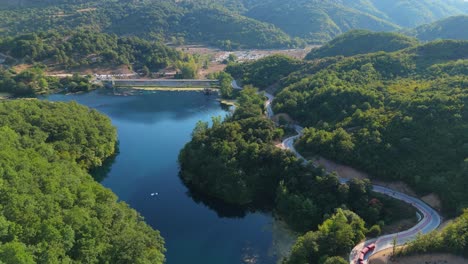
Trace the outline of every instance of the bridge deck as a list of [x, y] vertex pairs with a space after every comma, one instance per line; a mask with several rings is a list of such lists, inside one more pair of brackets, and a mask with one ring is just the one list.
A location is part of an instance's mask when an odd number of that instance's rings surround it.
[[103, 80], [104, 84], [113, 86], [114, 87], [130, 87], [134, 86], [141, 87], [196, 87], [209, 88], [213, 88], [219, 84], [218, 80], [182, 79], [116, 79], [112, 80]]

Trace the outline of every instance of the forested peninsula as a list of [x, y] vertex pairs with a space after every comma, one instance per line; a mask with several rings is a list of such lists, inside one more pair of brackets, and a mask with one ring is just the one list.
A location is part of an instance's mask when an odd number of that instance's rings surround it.
[[[396, 212], [401, 212], [400, 217], [410, 217], [413, 211], [384, 197], [371, 193], [370, 181], [354, 179], [343, 186], [335, 174], [326, 174], [324, 170], [315, 168], [310, 164], [306, 166], [291, 153], [276, 147], [274, 142], [282, 138], [284, 131], [280, 128], [276, 128], [273, 122], [264, 115], [264, 98], [252, 87], [247, 87], [239, 93], [237, 110], [222, 122], [220, 118], [214, 118], [211, 126], [207, 123], [200, 122], [194, 130], [192, 139], [180, 153], [181, 177], [187, 186], [212, 197], [234, 205], [246, 207], [250, 210], [272, 210], [295, 230], [302, 233], [314, 229], [321, 223], [319, 230], [299, 239], [290, 258], [286, 263], [302, 263], [305, 259], [317, 261], [328, 256], [344, 256], [366, 235], [375, 236], [380, 234], [381, 225], [385, 222], [390, 223], [398, 219]], [[310, 243], [321, 244], [318, 248], [308, 249]], [[361, 204], [370, 204], [364, 208]], [[351, 211], [358, 212], [359, 216]]]
[[[310, 159], [322, 156], [369, 172], [373, 179], [406, 182], [420, 194], [436, 193], [441, 199], [443, 212], [448, 216], [457, 216], [466, 208], [467, 162], [468, 127], [467, 100], [467, 41], [444, 40], [421, 44], [414, 40], [397, 34], [375, 34], [375, 41], [380, 43], [382, 49], [367, 54], [364, 50], [347, 54], [331, 49], [334, 45], [349, 47], [359, 38], [374, 34], [357, 31], [345, 35], [325, 46], [326, 52], [317, 59], [312, 56], [307, 60], [296, 60], [280, 55], [275, 55], [252, 62], [228, 65], [226, 72], [245, 85], [252, 85], [277, 92], [273, 107], [276, 113], [289, 115], [289, 121], [280, 118], [280, 124], [288, 133], [288, 123], [293, 120], [306, 127], [295, 147]], [[301, 232], [312, 230], [298, 239], [286, 263], [338, 263], [349, 251], [349, 247], [333, 247], [344, 241], [356, 242], [354, 238], [377, 233], [380, 226], [371, 226], [385, 218], [377, 208], [389, 208], [389, 201], [373, 200], [369, 181], [355, 180], [341, 186], [336, 176], [324, 174], [320, 169], [299, 165], [295, 157], [274, 147], [281, 134], [272, 124], [267, 134], [248, 125], [247, 120], [262, 120], [267, 123], [262, 102], [250, 87], [240, 93], [237, 110], [223, 122], [215, 120], [210, 128], [207, 123], [201, 124], [194, 130], [192, 141], [185, 146], [179, 158], [182, 170], [182, 178], [190, 186], [229, 203], [258, 206], [258, 194], [279, 217]], [[424, 236], [408, 249], [408, 253], [430, 250], [460, 254], [467, 250], [465, 244], [454, 238], [453, 234], [460, 232], [465, 237], [466, 216], [462, 216], [438, 235], [437, 241]], [[354, 218], [344, 211], [334, 208], [350, 209], [364, 220], [362, 234], [343, 231]], [[350, 236], [334, 242], [329, 230], [340, 230]], [[277, 166], [281, 173], [277, 174], [267, 170]], [[226, 181], [237, 188], [222, 187]], [[447, 243], [456, 243], [454, 247], [447, 248]], [[399, 48], [394, 44], [399, 42], [405, 43]], [[217, 171], [216, 176], [209, 171]], [[332, 223], [333, 228], [326, 226]]]
[[164, 242], [159, 233], [147, 225], [136, 211], [117, 199], [116, 195], [93, 179], [88, 170], [97, 166], [114, 154], [117, 141], [116, 131], [109, 119], [96, 111], [74, 103], [56, 103], [33, 100], [0, 101], [0, 241], [0, 259], [5, 263], [31, 264], [40, 263], [164, 263]]

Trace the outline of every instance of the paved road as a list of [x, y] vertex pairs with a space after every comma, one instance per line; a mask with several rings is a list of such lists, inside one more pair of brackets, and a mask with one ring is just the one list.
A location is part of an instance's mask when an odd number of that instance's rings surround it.
[[231, 82], [231, 86], [235, 89], [241, 90], [243, 88], [238, 85], [236, 80], [234, 80]]
[[[383, 194], [410, 204], [417, 209], [422, 216], [420, 220], [416, 225], [409, 229], [401, 232], [385, 235], [365, 241], [355, 246], [351, 252], [349, 258], [350, 264], [355, 264], [362, 248], [372, 243], [375, 243], [376, 247], [371, 254], [366, 255], [366, 261], [372, 255], [380, 251], [393, 247], [393, 241], [396, 237], [397, 244], [398, 246], [403, 245], [408, 242], [414, 240], [419, 233], [426, 234], [436, 229], [441, 224], [441, 217], [435, 210], [419, 199], [391, 189], [373, 184], [373, 191], [379, 193]], [[283, 147], [291, 151], [300, 159], [307, 163], [309, 162], [299, 153], [297, 151], [294, 146], [294, 141], [302, 135], [303, 128], [295, 124], [295, 128], [297, 135], [286, 138], [282, 143]], [[267, 116], [271, 119], [274, 115], [271, 104], [274, 99], [273, 95], [266, 93], [264, 95], [268, 98], [265, 104], [267, 111]], [[238, 86], [235, 80], [232, 83], [233, 88], [238, 89], [242, 89], [242, 87]], [[346, 183], [349, 179], [340, 178], [340, 183]], [[314, 163], [313, 162], [314, 166], [319, 166]]]
[[[374, 239], [368, 240], [363, 243], [358, 244], [351, 252], [349, 258], [350, 263], [353, 264], [357, 263], [357, 259], [362, 248], [368, 244], [375, 243], [376, 247], [374, 251], [366, 256], [366, 259], [372, 255], [380, 251], [393, 247], [393, 241], [395, 237], [397, 241], [397, 245], [403, 245], [408, 242], [414, 240], [419, 233], [426, 234], [436, 229], [441, 224], [441, 217], [435, 210], [422, 201], [416, 198], [388, 188], [376, 185], [373, 185], [373, 191], [383, 194], [410, 204], [418, 210], [422, 216], [421, 220], [416, 225], [409, 229], [398, 233], [385, 235]], [[296, 125], [295, 127], [297, 135], [287, 138], [283, 142], [284, 149], [288, 149], [305, 162], [309, 162], [294, 148], [294, 141], [302, 135], [303, 128]], [[340, 183], [346, 183], [349, 179], [340, 178]]]

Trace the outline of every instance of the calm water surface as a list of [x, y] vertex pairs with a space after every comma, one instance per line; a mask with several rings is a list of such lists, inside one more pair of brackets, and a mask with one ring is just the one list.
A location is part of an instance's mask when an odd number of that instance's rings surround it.
[[[77, 95], [50, 95], [46, 99], [52, 101], [75, 101], [96, 109], [109, 116], [118, 130], [120, 152], [112, 164], [102, 184], [111, 189], [123, 200], [142, 214], [148, 224], [160, 231], [166, 242], [168, 264], [202, 263], [207, 264], [276, 263], [276, 250], [274, 221], [269, 214], [259, 213], [248, 213], [244, 216], [239, 212], [208, 200], [194, 199], [187, 188], [183, 184], [178, 176], [177, 156], [180, 150], [189, 139], [197, 120], [210, 121], [212, 116], [224, 116], [228, 113], [223, 110], [213, 96], [208, 96], [195, 92], [141, 92], [128, 96], [115, 95], [108, 91], [101, 90]], [[151, 196], [151, 192], [159, 194]]]

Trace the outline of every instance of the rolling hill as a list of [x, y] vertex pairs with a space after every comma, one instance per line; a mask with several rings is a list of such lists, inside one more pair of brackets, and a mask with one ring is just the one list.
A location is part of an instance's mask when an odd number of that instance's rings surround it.
[[429, 41], [437, 39], [449, 39], [468, 40], [468, 15], [462, 15], [458, 16], [453, 16], [433, 23], [420, 26], [412, 30], [405, 32], [409, 35], [414, 36], [423, 41]]
[[411, 1], [397, 0], [328, 0], [324, 1], [314, 0], [296, 0], [290, 1], [268, 0], [263, 1], [257, 0], [137, 0], [133, 1], [119, 0], [88, 1], [56, 0], [39, 1], [25, 0], [0, 0], [0, 35], [11, 35], [39, 30], [44, 31], [52, 29], [61, 30], [79, 27], [121, 35], [134, 35], [154, 40], [167, 41], [173, 37], [182, 38], [191, 43], [202, 43], [227, 48], [270, 48], [299, 46], [303, 44], [302, 39], [309, 43], [324, 43], [343, 33], [356, 29], [365, 29], [375, 31], [394, 31], [429, 23], [452, 16], [468, 13], [468, 3], [463, 0], [415, 0]]
[[410, 47], [419, 44], [416, 39], [403, 35], [395, 33], [383, 32], [373, 32], [362, 30], [353, 30], [341, 35], [319, 48], [313, 50], [307, 55], [306, 59], [314, 59], [326, 57], [340, 56], [350, 56], [381, 51], [391, 52]]

